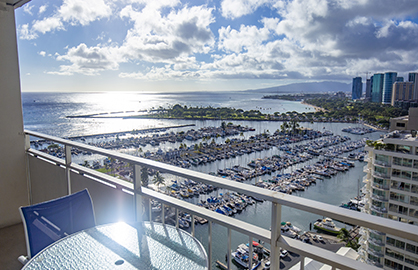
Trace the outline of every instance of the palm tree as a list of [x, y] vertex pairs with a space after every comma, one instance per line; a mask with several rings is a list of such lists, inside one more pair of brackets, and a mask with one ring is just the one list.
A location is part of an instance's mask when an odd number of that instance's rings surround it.
[[341, 229], [338, 235], [336, 236], [341, 239], [343, 240], [341, 241], [348, 242], [349, 238], [350, 238], [350, 234], [348, 230], [345, 228], [341, 228]]
[[148, 187], [149, 182], [148, 181], [149, 176], [148, 175], [148, 171], [147, 167], [142, 167], [141, 170], [141, 182], [143, 187]]
[[292, 132], [295, 133], [297, 129], [298, 129], [300, 125], [299, 124], [296, 120], [292, 120], [291, 123]]
[[221, 123], [221, 127], [224, 131], [226, 128], [226, 123], [224, 122]]
[[153, 179], [153, 182], [156, 186], [157, 184], [158, 189], [160, 189], [160, 185], [165, 185], [165, 180], [163, 176], [161, 175], [159, 171], [156, 171], [156, 172]]

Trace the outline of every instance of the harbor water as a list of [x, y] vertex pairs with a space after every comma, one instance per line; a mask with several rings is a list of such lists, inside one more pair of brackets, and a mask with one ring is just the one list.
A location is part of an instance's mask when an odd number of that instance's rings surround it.
[[[157, 94], [123, 93], [22, 93], [22, 100], [25, 129], [61, 137], [69, 137], [116, 132], [182, 125], [196, 125], [169, 131], [177, 132], [183, 130], [220, 126], [222, 121], [216, 120], [199, 121], [195, 120], [185, 120], [101, 118], [67, 118], [67, 116], [103, 113], [130, 113], [160, 107], [168, 107], [177, 104], [184, 106], [197, 106], [230, 107], [237, 109], [249, 110], [254, 109], [266, 113], [293, 111], [304, 112], [313, 111], [312, 107], [296, 102], [277, 100], [265, 100], [260, 98], [264, 95], [257, 93], [235, 92], [218, 92], [220, 93]], [[321, 180], [310, 186], [304, 191], [293, 192], [292, 196], [298, 196], [338, 206], [356, 196], [363, 185], [362, 180], [364, 175], [363, 170], [364, 162], [355, 161], [355, 167], [349, 170]], [[246, 167], [247, 163], [254, 159], [268, 157], [283, 153], [276, 146], [271, 149], [204, 164], [190, 169], [208, 173], [238, 165]], [[267, 202], [260, 202], [249, 206], [233, 217], [267, 229], [271, 227], [271, 204]], [[301, 126], [321, 131], [328, 130], [334, 134], [347, 136], [354, 140], [359, 140], [366, 137], [373, 140], [378, 139], [382, 132], [375, 132], [364, 135], [355, 135], [342, 132], [342, 128], [361, 126], [360, 124], [334, 123], [318, 123], [300, 123]], [[304, 232], [310, 230], [310, 224], [322, 217], [287, 207], [282, 207], [282, 221], [289, 221], [295, 226], [301, 228]], [[213, 237], [213, 262], [217, 260], [224, 262], [227, 251], [227, 228], [214, 224], [212, 229]], [[280, 128], [281, 122], [256, 121], [227, 121], [237, 125], [252, 127], [256, 130], [243, 134], [244, 138], [265, 132], [272, 133]], [[207, 248], [208, 236], [208, 224], [196, 225], [196, 236]], [[178, 148], [179, 142], [162, 144], [155, 148], [149, 145], [143, 147], [143, 151], [155, 151], [159, 148], [165, 151]], [[232, 248], [249, 241], [248, 237], [232, 231]], [[316, 162], [318, 158], [289, 167], [285, 173]], [[273, 177], [274, 173], [247, 180], [246, 183], [251, 184]], [[211, 194], [202, 196], [191, 200], [204, 200], [209, 196], [225, 194], [227, 190], [218, 189]], [[225, 138], [216, 138], [217, 143], [225, 142]], [[340, 227], [350, 227], [337, 222]], [[197, 142], [187, 142], [188, 146]], [[167, 176], [166, 181], [172, 180]], [[235, 137], [242, 138], [242, 134]]]

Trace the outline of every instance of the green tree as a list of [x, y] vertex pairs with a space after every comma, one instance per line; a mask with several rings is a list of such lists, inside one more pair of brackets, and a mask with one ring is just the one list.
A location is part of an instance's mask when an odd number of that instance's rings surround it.
[[336, 236], [341, 239], [343, 240], [341, 241], [348, 242], [349, 238], [350, 238], [350, 234], [348, 230], [345, 228], [341, 228], [341, 229], [338, 235]]
[[149, 176], [147, 167], [142, 167], [141, 170], [141, 183], [143, 187], [148, 187], [149, 181]]
[[226, 128], [226, 123], [223, 121], [221, 124], [221, 127], [224, 131]]
[[153, 182], [156, 186], [157, 184], [158, 189], [160, 189], [160, 185], [165, 185], [165, 180], [163, 176], [161, 175], [159, 171], [156, 171], [156, 172], [153, 179]]
[[293, 119], [292, 121], [291, 119], [291, 125], [292, 133], [296, 133], [298, 130], [300, 126], [298, 122], [297, 121]]

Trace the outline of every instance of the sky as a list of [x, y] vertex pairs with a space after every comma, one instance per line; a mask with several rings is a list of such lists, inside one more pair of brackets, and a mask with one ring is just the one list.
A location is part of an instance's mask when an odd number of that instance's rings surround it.
[[334, 81], [351, 83], [353, 78], [359, 76], [363, 78], [363, 82], [374, 73], [394, 71], [407, 80], [407, 72], [418, 72], [418, 0], [223, 0], [219, 1], [191, 0], [34, 0], [15, 10], [22, 91], [138, 91], [145, 92], [222, 91], [256, 89], [301, 82]]

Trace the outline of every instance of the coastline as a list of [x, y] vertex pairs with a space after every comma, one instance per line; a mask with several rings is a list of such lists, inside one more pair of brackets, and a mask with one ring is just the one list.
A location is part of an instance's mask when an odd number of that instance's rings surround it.
[[364, 125], [377, 131], [387, 132], [387, 130], [376, 127], [366, 123], [361, 123]]
[[328, 111], [326, 109], [319, 107], [315, 106], [305, 102], [306, 101], [301, 101], [301, 104], [307, 105], [313, 107], [315, 110], [315, 112], [320, 112], [320, 111], [324, 112]]

